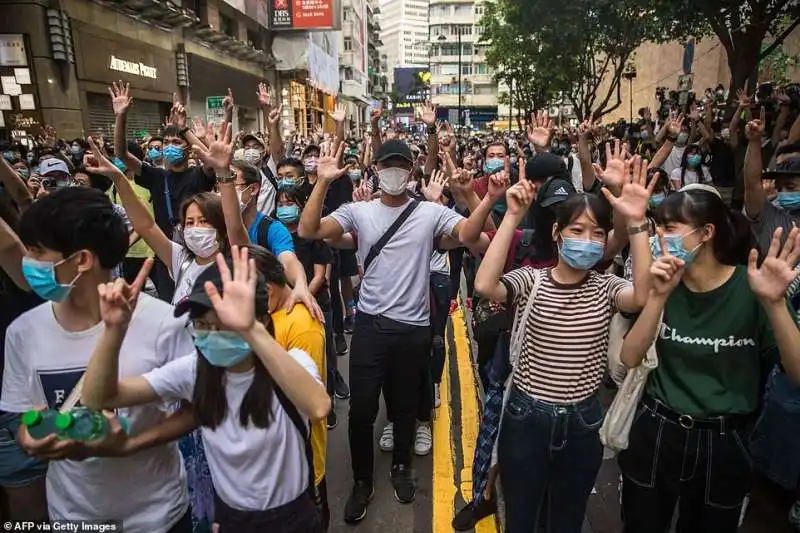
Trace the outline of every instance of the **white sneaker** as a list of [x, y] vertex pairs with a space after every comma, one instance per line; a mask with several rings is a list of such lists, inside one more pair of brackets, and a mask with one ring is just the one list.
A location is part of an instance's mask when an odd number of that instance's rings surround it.
[[414, 447], [414, 453], [419, 456], [424, 456], [430, 454], [432, 447], [432, 435], [430, 423], [420, 423], [417, 427], [415, 436]]
[[385, 452], [389, 452], [393, 451], [394, 445], [393, 423], [389, 422], [384, 428], [379, 440], [379, 447], [381, 451]]
[[438, 409], [441, 405], [440, 386], [440, 385], [435, 383], [434, 386], [434, 407]]

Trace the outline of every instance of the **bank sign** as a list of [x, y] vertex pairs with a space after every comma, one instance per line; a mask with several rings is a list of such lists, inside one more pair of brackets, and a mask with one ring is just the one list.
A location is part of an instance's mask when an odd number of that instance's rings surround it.
[[115, 71], [129, 74], [145, 78], [157, 79], [157, 71], [156, 67], [146, 65], [139, 62], [133, 62], [121, 59], [111, 54], [109, 69]]

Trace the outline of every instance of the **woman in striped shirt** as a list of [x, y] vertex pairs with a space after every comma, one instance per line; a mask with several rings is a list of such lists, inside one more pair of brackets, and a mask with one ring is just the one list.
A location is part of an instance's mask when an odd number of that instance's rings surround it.
[[[597, 433], [604, 417], [597, 392], [605, 371], [610, 319], [615, 311], [636, 312], [644, 306], [649, 289], [651, 259], [645, 213], [650, 193], [646, 187], [647, 163], [637, 157], [627, 162], [611, 157], [602, 175], [607, 202], [592, 194], [578, 194], [565, 201], [560, 208], [551, 233], [559, 251], [558, 265], [548, 269], [518, 268], [500, 277], [514, 232], [535, 195], [535, 184], [523, 179], [507, 191], [508, 210], [478, 270], [474, 289], [484, 296], [515, 309], [515, 324], [520, 321], [535, 284], [539, 284], [527, 322], [517, 327], [525, 328], [507, 395], [498, 442], [498, 454], [501, 482], [506, 501], [506, 533], [536, 531], [540, 513], [544, 511], [549, 531], [560, 533], [580, 533], [586, 505], [602, 460], [603, 449]], [[591, 269], [601, 260], [610, 237], [616, 241], [629, 234], [634, 267], [633, 283]], [[633, 183], [628, 180], [632, 166], [634, 171]]]

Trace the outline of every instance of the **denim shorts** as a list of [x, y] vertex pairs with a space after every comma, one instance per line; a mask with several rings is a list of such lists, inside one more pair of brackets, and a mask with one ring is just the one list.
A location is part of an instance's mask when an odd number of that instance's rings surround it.
[[800, 488], [800, 387], [793, 385], [787, 375], [776, 368], [769, 377], [763, 409], [751, 436], [750, 449], [756, 468], [772, 481], [789, 490]]
[[47, 464], [31, 457], [19, 446], [16, 440], [16, 435], [19, 428], [21, 415], [17, 413], [0, 412], [0, 486], [12, 488], [26, 486], [46, 475]]

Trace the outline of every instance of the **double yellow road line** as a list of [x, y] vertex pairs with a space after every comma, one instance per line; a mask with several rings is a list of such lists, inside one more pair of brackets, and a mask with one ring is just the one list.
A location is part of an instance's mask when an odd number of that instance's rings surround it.
[[[472, 466], [480, 418], [477, 385], [472, 363], [469, 335], [466, 325], [463, 309], [460, 305], [451, 317], [453, 343], [448, 335], [445, 340], [446, 350], [445, 367], [440, 388], [441, 404], [433, 424], [433, 502], [432, 533], [451, 533], [453, 529], [451, 523], [455, 513], [462, 506], [472, 500]], [[494, 517], [487, 517], [475, 526], [476, 533], [497, 533], [498, 529]], [[451, 373], [454, 369], [457, 377], [457, 388], [453, 389], [453, 381]], [[453, 410], [453, 398], [457, 398], [460, 410]], [[461, 469], [456, 471], [460, 463]]]

